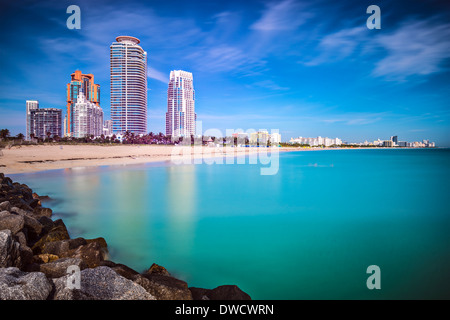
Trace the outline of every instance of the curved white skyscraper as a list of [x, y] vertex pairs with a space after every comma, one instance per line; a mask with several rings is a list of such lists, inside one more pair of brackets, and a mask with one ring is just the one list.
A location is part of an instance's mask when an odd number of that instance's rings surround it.
[[123, 133], [127, 131], [137, 134], [147, 134], [147, 53], [139, 46], [140, 40], [134, 37], [128, 36], [120, 36], [110, 45], [111, 77], [111, 112], [112, 128], [114, 133]]
[[192, 73], [180, 70], [175, 70], [170, 72], [170, 78], [168, 88], [168, 110], [166, 114], [166, 135], [177, 136], [190, 136], [196, 134], [195, 94], [193, 83], [193, 77]]

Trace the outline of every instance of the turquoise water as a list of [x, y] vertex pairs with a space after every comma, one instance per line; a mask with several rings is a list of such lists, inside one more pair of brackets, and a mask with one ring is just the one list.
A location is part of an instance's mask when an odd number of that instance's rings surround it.
[[[112, 260], [142, 271], [155, 262], [166, 267], [170, 272], [193, 286], [211, 288], [224, 284], [236, 284], [255, 299], [409, 299], [450, 298], [450, 196], [450, 150], [341, 150], [281, 153], [278, 175], [261, 176], [259, 165], [210, 165], [206, 164], [171, 166], [165, 164], [57, 170], [40, 173], [12, 175], [13, 179], [27, 184], [41, 195], [47, 194], [55, 200], [47, 205], [53, 208], [55, 218], [62, 217], [73, 237], [104, 237], [108, 242]], [[368, 265], [378, 265], [381, 270], [381, 290], [367, 290]]]

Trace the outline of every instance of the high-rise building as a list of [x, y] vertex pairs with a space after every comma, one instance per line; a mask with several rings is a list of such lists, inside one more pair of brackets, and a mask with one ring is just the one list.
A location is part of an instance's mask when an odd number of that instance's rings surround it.
[[137, 134], [143, 134], [147, 133], [147, 53], [139, 46], [140, 40], [134, 37], [128, 36], [120, 36], [110, 45], [110, 51], [111, 93], [111, 116], [113, 131], [115, 133], [123, 133], [127, 131]]
[[193, 83], [193, 77], [192, 73], [180, 70], [176, 70], [170, 72], [170, 78], [168, 88], [168, 110], [166, 114], [166, 135], [177, 136], [186, 136], [195, 135], [196, 131], [195, 97], [195, 93]]
[[85, 96], [81, 90], [73, 109], [73, 129], [72, 133], [73, 137], [78, 138], [82, 138], [88, 136], [100, 137], [103, 133], [103, 110], [97, 105], [87, 100]]
[[26, 103], [26, 134], [25, 138], [26, 140], [30, 140], [31, 116], [31, 110], [34, 110], [39, 108], [39, 102], [35, 100], [27, 100]]
[[[29, 110], [29, 117], [27, 116], [27, 133], [29, 136], [33, 134], [35, 138], [39, 138], [43, 139], [49, 136], [52, 137], [61, 136], [62, 122], [62, 110], [55, 108], [44, 108], [40, 109], [38, 106]], [[28, 107], [27, 110], [28, 113]]]
[[65, 132], [63, 133], [67, 136], [73, 136], [74, 128], [74, 107], [81, 92], [83, 92], [86, 99], [88, 101], [95, 104], [98, 107], [100, 107], [100, 85], [94, 83], [94, 74], [82, 74], [81, 70], [77, 70], [71, 74], [71, 82], [67, 84], [67, 113], [64, 122]]
[[399, 144], [398, 143], [398, 136], [391, 136], [391, 140], [394, 144], [395, 145]]
[[104, 136], [112, 136], [112, 121], [110, 120], [105, 120], [103, 124], [103, 132]]

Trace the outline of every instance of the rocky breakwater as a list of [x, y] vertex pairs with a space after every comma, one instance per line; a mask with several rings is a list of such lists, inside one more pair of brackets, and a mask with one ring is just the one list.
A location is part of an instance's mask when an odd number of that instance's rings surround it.
[[[52, 220], [52, 210], [41, 205], [46, 198], [35, 194], [27, 185], [14, 182], [0, 172], [0, 300], [203, 300], [249, 300], [250, 296], [236, 286], [230, 285], [220, 286], [214, 289], [207, 289], [188, 287], [187, 283], [172, 276], [164, 267], [154, 264], [147, 270], [141, 273], [134, 270], [125, 265], [108, 260], [108, 247], [104, 238], [91, 239], [71, 238], [62, 219]], [[76, 286], [72, 285], [74, 274], [67, 271], [75, 269], [78, 273], [78, 282]]]

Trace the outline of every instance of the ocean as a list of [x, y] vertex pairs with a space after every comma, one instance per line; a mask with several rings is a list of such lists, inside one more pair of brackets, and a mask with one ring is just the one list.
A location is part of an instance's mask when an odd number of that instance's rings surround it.
[[[141, 272], [155, 263], [163, 266], [175, 276], [188, 282], [189, 286], [211, 288], [226, 284], [235, 284], [255, 299], [450, 299], [450, 149], [378, 149], [373, 150], [332, 150], [280, 153], [278, 174], [260, 175], [261, 164], [219, 164], [171, 165], [164, 163], [141, 165], [80, 168], [11, 175], [14, 180], [28, 185], [40, 195], [49, 195], [53, 200], [44, 204], [54, 210], [53, 220], [62, 217], [72, 237], [105, 237], [112, 261], [125, 264]], [[372, 275], [366, 271], [371, 264], [380, 268], [380, 289], [368, 290], [367, 279]]]

